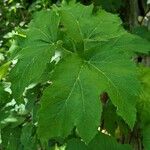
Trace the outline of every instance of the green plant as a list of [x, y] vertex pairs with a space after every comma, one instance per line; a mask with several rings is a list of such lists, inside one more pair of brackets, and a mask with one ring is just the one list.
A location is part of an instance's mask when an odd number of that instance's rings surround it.
[[[9, 48], [12, 43], [12, 39], [15, 34], [16, 34], [15, 29], [15, 28], [19, 27], [26, 28], [27, 26], [27, 25], [31, 19], [32, 14], [37, 11], [39, 11], [42, 9], [49, 9], [52, 4], [52, 3], [56, 3], [59, 1], [55, 0], [51, 1], [52, 0], [29, 0], [31, 1], [25, 0], [1, 0], [0, 3], [0, 22], [1, 20], [0, 29], [0, 55], [6, 59], [4, 56], [6, 56], [6, 50], [7, 52]], [[1, 57], [0, 58], [0, 64], [1, 62]]]
[[92, 0], [96, 3], [94, 4], [98, 4], [103, 8], [108, 11], [112, 12], [116, 12], [122, 7], [125, 5], [125, 1], [119, 0], [107, 0], [109, 1], [101, 0]]
[[[147, 54], [150, 46], [149, 42], [135, 35], [129, 33], [123, 29], [121, 21], [118, 16], [101, 10], [93, 13], [93, 5], [87, 6], [71, 3], [69, 5], [62, 3], [61, 7], [53, 6], [51, 10], [44, 10], [39, 12], [34, 15], [33, 19], [26, 30], [18, 30], [13, 44], [8, 54], [9, 58], [7, 63], [0, 68], [1, 81], [0, 94], [1, 92], [0, 102], [6, 104], [1, 110], [1, 148], [14, 150], [21, 149], [27, 150], [40, 148], [47, 149], [53, 148], [58, 149], [78, 150], [91, 149], [97, 150], [101, 149], [105, 150], [110, 149], [114, 150], [133, 149], [127, 144], [130, 142], [121, 142], [120, 144], [115, 141], [116, 138], [121, 141], [120, 136], [129, 134], [133, 129], [136, 121], [136, 106], [141, 87], [138, 78], [137, 68], [131, 58], [137, 53], [142, 53]], [[112, 123], [109, 119], [112, 110]]]

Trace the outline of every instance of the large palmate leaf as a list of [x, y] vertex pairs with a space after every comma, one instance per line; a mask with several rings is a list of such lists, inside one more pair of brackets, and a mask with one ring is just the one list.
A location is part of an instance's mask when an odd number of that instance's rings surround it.
[[[12, 90], [15, 97], [17, 99], [22, 96], [24, 89], [30, 84], [35, 82], [39, 82], [41, 75], [46, 68], [46, 65], [50, 60], [54, 52], [57, 48], [58, 41], [63, 40], [62, 44], [70, 51], [76, 51], [82, 55], [84, 50], [86, 51], [90, 48], [93, 47], [103, 41], [107, 41], [112, 40], [114, 41], [112, 48], [126, 51], [147, 52], [149, 49], [150, 45], [147, 41], [140, 38], [134, 35], [129, 34], [122, 28], [120, 20], [118, 16], [107, 13], [102, 10], [93, 15], [92, 13], [93, 7], [92, 5], [87, 7], [79, 4], [67, 6], [60, 7], [57, 14], [55, 9], [55, 11], [42, 11], [36, 14], [30, 25], [24, 36], [25, 38], [21, 40], [21, 44], [19, 44], [19, 49], [17, 46], [17, 53], [15, 53], [14, 59], [18, 59], [18, 63], [12, 70], [10, 75], [10, 79], [12, 83]], [[66, 36], [59, 36], [58, 31]], [[68, 39], [68, 42], [65, 41]]]
[[30, 23], [29, 28], [26, 33], [26, 37], [24, 41], [24, 42], [21, 43], [20, 51], [16, 54], [16, 58], [14, 59], [19, 59], [17, 64], [16, 65], [11, 71], [10, 75], [10, 79], [12, 83], [12, 90], [14, 95], [16, 99], [20, 98], [25, 88], [26, 87], [30, 84], [39, 82], [41, 76], [46, 68], [47, 63], [50, 62], [51, 58], [54, 54], [56, 47], [54, 44], [56, 42], [57, 38], [57, 33], [59, 21], [59, 17], [53, 12], [45, 11], [43, 11], [37, 14], [38, 17], [35, 16], [35, 19]]
[[43, 11], [38, 13], [29, 25], [29, 28], [26, 32], [26, 38], [22, 40], [18, 51], [15, 55], [18, 60], [18, 62], [11, 71], [10, 75], [10, 79], [12, 83], [12, 90], [14, 97], [18, 100], [22, 95], [26, 87], [33, 83], [38, 83], [46, 80], [41, 80], [41, 76], [46, 72], [48, 72], [47, 67], [50, 63], [51, 58], [54, 52], [59, 49], [63, 55], [60, 61], [54, 65], [52, 65], [55, 69], [51, 72], [52, 76], [51, 79], [52, 83], [44, 92], [41, 101], [41, 108], [39, 112], [38, 129], [38, 134], [44, 142], [51, 138], [60, 137], [64, 138], [68, 136], [74, 127], [76, 127], [78, 133], [83, 139], [87, 143], [94, 137], [100, 124], [102, 108], [102, 104], [100, 103], [99, 96], [102, 92], [107, 92], [113, 104], [116, 108], [117, 114], [122, 117], [124, 121], [128, 124], [130, 128], [133, 128], [136, 118], [136, 97], [139, 91], [139, 84], [136, 75], [136, 69], [131, 61], [130, 52], [147, 52], [150, 46], [149, 42], [126, 32], [121, 25], [121, 22], [118, 16], [108, 13], [102, 10], [94, 14], [93, 13], [93, 6], [89, 6], [87, 7], [80, 4], [73, 4], [69, 6], [53, 7], [51, 11]]
[[[129, 125], [132, 128], [134, 124], [136, 116], [135, 102], [134, 97], [137, 93], [138, 89], [138, 83], [135, 78], [134, 67], [126, 57], [117, 51], [114, 54], [114, 51], [110, 49], [107, 42], [106, 45], [95, 47], [96, 50], [94, 54], [91, 54], [89, 59], [87, 60], [80, 59], [76, 56], [70, 56], [58, 64], [54, 72], [52, 77], [53, 85], [48, 88], [44, 93], [42, 100], [42, 107], [40, 112], [39, 129], [39, 134], [46, 138], [51, 137], [63, 136], [67, 136], [73, 128], [76, 125], [81, 137], [88, 141], [94, 136], [97, 130], [100, 121], [101, 105], [99, 101], [99, 94], [103, 92], [103, 91], [107, 91], [113, 103], [117, 108], [118, 113]], [[126, 86], [126, 82], [128, 82], [128, 87]], [[46, 113], [49, 116], [45, 116]], [[88, 126], [84, 125], [88, 124]], [[127, 114], [130, 113], [130, 115]], [[49, 124], [46, 123], [49, 122]]]

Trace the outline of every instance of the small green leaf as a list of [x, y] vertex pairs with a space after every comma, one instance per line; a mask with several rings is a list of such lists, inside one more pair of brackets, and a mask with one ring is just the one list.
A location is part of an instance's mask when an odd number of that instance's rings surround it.
[[0, 80], [4, 77], [5, 77], [8, 71], [9, 67], [11, 63], [10, 61], [6, 63], [1, 66], [0, 67]]
[[36, 144], [35, 140], [36, 140], [34, 135], [33, 134], [33, 125], [31, 124], [27, 124], [23, 126], [21, 135], [20, 139], [22, 144], [24, 148], [24, 150], [32, 150], [36, 149]]
[[0, 108], [1, 107], [9, 101], [9, 93], [4, 90], [4, 87], [2, 83], [0, 83], [0, 106], [1, 104]]

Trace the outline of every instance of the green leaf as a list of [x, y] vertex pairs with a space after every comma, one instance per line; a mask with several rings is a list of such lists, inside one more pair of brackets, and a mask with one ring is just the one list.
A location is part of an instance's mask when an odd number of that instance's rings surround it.
[[[102, 41], [106, 41], [108, 39], [113, 38], [122, 34], [123, 32], [124, 34], [124, 30], [121, 25], [122, 23], [120, 19], [117, 15], [113, 15], [103, 10], [98, 11], [96, 14], [93, 14], [93, 5], [88, 6], [84, 6], [78, 3], [79, 4], [73, 5], [71, 5], [63, 7], [63, 8], [61, 9], [66, 11], [66, 13], [71, 14], [72, 18], [69, 23], [73, 20], [75, 19], [78, 23], [78, 27], [80, 27], [80, 31], [85, 41], [86, 40], [94, 40], [98, 41], [98, 40]], [[74, 27], [73, 30], [74, 32]], [[67, 29], [67, 26], [66, 27]]]
[[[132, 130], [136, 119], [136, 100], [139, 93], [140, 87], [137, 77], [136, 68], [131, 59], [131, 53], [138, 52], [145, 53], [149, 51], [150, 46], [149, 42], [127, 32], [122, 28], [122, 23], [119, 17], [101, 10], [96, 13], [93, 13], [93, 6], [84, 6], [80, 4], [73, 4], [68, 6], [62, 6], [57, 9], [53, 7], [51, 11], [43, 11], [38, 13], [31, 22], [26, 32], [26, 38], [19, 43], [20, 50], [17, 50], [16, 57], [19, 61], [11, 71], [10, 76], [14, 98], [19, 101], [26, 87], [33, 83], [38, 83], [47, 81], [48, 77], [43, 74], [47, 74], [51, 71], [50, 77], [52, 84], [44, 90], [42, 98], [40, 102], [41, 106], [39, 113], [38, 128], [38, 135], [42, 141], [48, 141], [49, 139], [59, 137], [64, 138], [68, 136], [74, 127], [76, 127], [78, 135], [88, 144], [95, 135], [100, 124], [102, 108], [102, 105], [99, 99], [99, 95], [103, 92], [107, 92], [112, 103], [116, 108], [117, 113]], [[59, 50], [61, 54], [61, 60], [54, 64], [54, 70], [52, 69], [48, 70], [51, 58], [56, 50]]]
[[[75, 56], [68, 56], [67, 60], [63, 60], [57, 67], [53, 76], [53, 83], [50, 87], [45, 90], [42, 100], [42, 107], [39, 113], [40, 117], [39, 122], [39, 135], [43, 138], [47, 138], [60, 136], [65, 137], [70, 133], [75, 125], [79, 131], [80, 135], [87, 141], [91, 140], [92, 137], [96, 134], [97, 130], [99, 124], [100, 116], [102, 109], [99, 101], [99, 97], [100, 89], [104, 87], [100, 85], [96, 82], [95, 78], [100, 78], [99, 76], [87, 68], [91, 66], [87, 66], [79, 57]], [[46, 113], [49, 116], [45, 116]], [[89, 126], [85, 126], [86, 123]]]
[[24, 148], [24, 150], [31, 150], [36, 149], [36, 145], [34, 144], [36, 144], [35, 140], [36, 140], [34, 135], [33, 134], [33, 125], [31, 124], [26, 124], [24, 127], [23, 125], [22, 132], [20, 139], [22, 144]]
[[87, 146], [79, 139], [72, 139], [68, 141], [67, 144], [66, 150], [87, 150]]
[[134, 33], [142, 37], [143, 38], [148, 39], [146, 40], [150, 41], [150, 32], [147, 27], [141, 26], [139, 27], [137, 27], [133, 29], [133, 33]]
[[114, 12], [118, 12], [116, 11], [118, 10], [123, 6], [125, 5], [125, 2], [121, 0], [106, 0], [108, 1], [102, 0], [94, 0], [95, 3], [101, 6], [103, 6], [101, 7], [108, 11]]
[[84, 50], [84, 45], [82, 33], [81, 33], [78, 21], [76, 20], [72, 14], [64, 10], [62, 10], [61, 9], [60, 14], [62, 20], [62, 24], [63, 24], [65, 28], [67, 33], [72, 40], [74, 41], [76, 48], [75, 50], [80, 54], [80, 53], [82, 54]]
[[2, 129], [4, 130], [1, 131], [2, 143], [3, 147], [4, 145], [4, 149], [11, 150], [15, 150], [19, 149], [21, 142], [20, 144], [20, 140], [21, 128], [18, 127], [14, 128], [10, 128], [10, 126], [8, 126]]
[[[80, 136], [88, 143], [94, 136], [97, 131], [98, 126], [100, 121], [100, 114], [102, 109], [99, 100], [99, 94], [103, 92], [103, 91], [107, 91], [113, 104], [117, 107], [117, 112], [125, 121], [132, 128], [134, 124], [136, 117], [136, 111], [135, 106], [136, 102], [133, 95], [137, 95], [138, 88], [138, 84], [134, 70], [134, 66], [123, 54], [119, 52], [113, 53], [115, 52], [108, 47], [110, 46], [106, 44], [101, 47], [94, 47], [98, 51], [90, 56], [90, 60], [84, 60], [74, 56], [75, 55], [70, 56], [58, 64], [53, 74], [52, 80], [53, 84], [45, 90], [42, 100], [42, 104], [41, 109], [39, 113], [39, 135], [44, 138], [50, 138], [60, 136], [66, 137], [70, 133], [75, 125], [79, 131]], [[128, 87], [126, 86], [126, 82], [128, 82]], [[84, 126], [88, 123], [88, 127]]]
[[[104, 41], [112, 40], [116, 42], [115, 43], [114, 47], [121, 49], [125, 51], [129, 51], [131, 53], [136, 52], [143, 53], [147, 53], [150, 49], [150, 43], [146, 40], [139, 37], [137, 35], [131, 34], [124, 30], [121, 19], [116, 15], [109, 13], [103, 10], [102, 10], [97, 11], [94, 15], [93, 10], [92, 12], [93, 7], [92, 5], [88, 6], [84, 6], [80, 4], [74, 4], [76, 5], [71, 5], [63, 7], [62, 10], [69, 14], [70, 14], [70, 19], [67, 19], [67, 22], [64, 26], [66, 30], [72, 31], [72, 39], [75, 35], [77, 39], [77, 37], [82, 35], [82, 37], [84, 41], [84, 50], [87, 50], [94, 42], [94, 45], [99, 42]], [[71, 25], [74, 19], [77, 23], [78, 31], [75, 30], [75, 25]], [[78, 40], [82, 38], [80, 36], [80, 38]]]
[[[112, 46], [114, 45], [114, 41], [107, 42], [102, 45], [97, 45], [90, 51], [94, 51], [92, 55], [92, 53], [90, 53], [90, 57], [88, 63], [91, 67], [92, 66], [96, 73], [100, 74], [98, 75], [103, 75], [104, 79], [100, 79], [104, 81], [107, 86], [105, 90], [106, 91], [107, 91], [113, 104], [117, 107], [117, 112], [125, 121], [131, 128], [135, 125], [134, 124], [136, 117], [136, 111], [135, 107], [136, 103], [136, 97], [133, 97], [138, 95], [139, 88], [139, 84], [136, 78], [135, 79], [136, 73], [135, 66], [134, 66], [126, 55], [114, 48], [113, 50]], [[128, 86], [126, 86], [126, 82], [128, 82]], [[130, 117], [128, 114], [130, 111]], [[115, 49], [115, 54], [114, 52]]]
[[12, 62], [8, 62], [6, 63], [1, 66], [0, 67], [0, 80], [4, 77], [5, 77], [8, 71], [9, 67], [11, 63]]
[[4, 90], [4, 87], [2, 83], [0, 83], [0, 106], [1, 104], [0, 108], [1, 107], [9, 101], [9, 93]]
[[[91, 18], [97, 23], [96, 28], [94, 24], [85, 22], [86, 18], [82, 19], [78, 19], [79, 24], [81, 24], [81, 31], [84, 31], [83, 33], [84, 37], [89, 38], [85, 40], [86, 51], [85, 51], [83, 56], [76, 56], [75, 52], [70, 55], [59, 62], [54, 71], [52, 76], [52, 80], [53, 84], [45, 90], [43, 95], [41, 105], [41, 109], [39, 112], [39, 121], [38, 132], [39, 136], [46, 140], [50, 138], [57, 137], [65, 137], [69, 135], [72, 129], [76, 126], [80, 136], [88, 143], [95, 135], [100, 122], [102, 107], [99, 101], [99, 94], [105, 91], [108, 93], [113, 104], [117, 109], [117, 114], [121, 116], [126, 123], [132, 128], [133, 128], [136, 118], [136, 97], [139, 91], [139, 85], [138, 81], [136, 77], [136, 70], [130, 59], [126, 53], [124, 53], [126, 45], [128, 49], [133, 44], [131, 38], [130, 46], [126, 44], [128, 44], [126, 36], [121, 35], [117, 32], [118, 28], [125, 34], [124, 30], [120, 26], [120, 21], [117, 16], [113, 16], [115, 20], [112, 23], [110, 28], [106, 30], [105, 26], [108, 26], [110, 15], [103, 11], [92, 17]], [[79, 7], [84, 7], [78, 4], [73, 7], [75, 12], [79, 12]], [[85, 25], [90, 25], [88, 29], [93, 31], [90, 33], [86, 31], [88, 30], [84, 30]], [[118, 46], [122, 46], [123, 40], [124, 38], [125, 40], [124, 50]], [[65, 25], [66, 29], [72, 30], [72, 27]], [[75, 18], [78, 18], [79, 13], [75, 14], [72, 12]], [[116, 33], [117, 37], [113, 37], [113, 33]], [[69, 37], [74, 36], [69, 33]], [[84, 126], [88, 123], [88, 127]], [[65, 49], [70, 52], [70, 49]], [[105, 14], [107, 17], [103, 18]], [[99, 17], [100, 18], [102, 22], [100, 22]], [[90, 7], [88, 9], [92, 10]], [[85, 13], [88, 11], [84, 11]], [[104, 27], [101, 25], [105, 25]], [[107, 34], [100, 34], [105, 33]]]
[[144, 150], [149, 150], [150, 148], [150, 118], [149, 119], [150, 113], [150, 68], [148, 67], [141, 67], [139, 68], [141, 77], [140, 77], [142, 85], [142, 91], [140, 96], [138, 100], [137, 107], [139, 120], [138, 120], [141, 127], [143, 139], [142, 140], [144, 148]]
[[128, 145], [125, 144], [125, 145], [120, 144], [116, 142], [116, 140], [112, 137], [101, 133], [99, 134], [90, 142], [88, 146], [88, 150], [132, 150], [132, 148]]
[[12, 91], [17, 101], [20, 97], [21, 99], [22, 94], [27, 86], [32, 83], [36, 83], [40, 82], [40, 79], [47, 66], [47, 63], [50, 62], [52, 56], [53, 56], [56, 49], [55, 43], [57, 38], [57, 33], [59, 21], [59, 17], [57, 16], [55, 12], [47, 11], [43, 11], [39, 13], [37, 13], [37, 14], [33, 21], [30, 23], [29, 28], [27, 32], [26, 38], [22, 44], [20, 51], [16, 54], [16, 58], [18, 59], [18, 63], [16, 65], [11, 71], [10, 76], [10, 80], [12, 83]]

